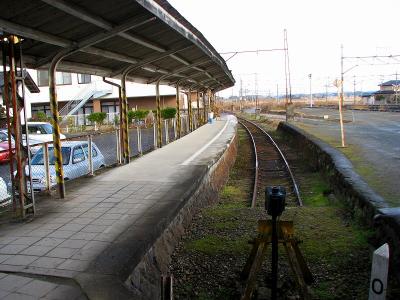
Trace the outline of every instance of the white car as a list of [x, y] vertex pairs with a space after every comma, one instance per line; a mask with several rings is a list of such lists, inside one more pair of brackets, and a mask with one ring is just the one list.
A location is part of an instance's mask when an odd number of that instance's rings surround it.
[[[31, 153], [34, 154], [40, 149], [40, 147], [35, 145], [46, 142], [52, 142], [53, 140], [53, 128], [50, 123], [44, 122], [27, 122], [28, 127], [29, 139], [29, 144], [31, 147]], [[61, 140], [66, 139], [66, 135], [60, 134], [60, 138]], [[23, 131], [25, 129], [24, 125], [23, 127]]]
[[[61, 149], [63, 162], [64, 180], [71, 180], [85, 175], [89, 172], [88, 149], [88, 141], [67, 141], [61, 143]], [[41, 191], [46, 189], [46, 177], [43, 153], [43, 148], [40, 148], [32, 158], [31, 165], [33, 191]], [[104, 157], [96, 145], [92, 142], [92, 152], [93, 170], [95, 171], [106, 166]], [[50, 173], [50, 187], [56, 185], [55, 158], [53, 145], [50, 144], [48, 148]]]
[[11, 196], [8, 192], [7, 188], [7, 184], [6, 183], [2, 177], [0, 177], [0, 207], [4, 207], [7, 206], [11, 204]]
[[[36, 141], [45, 142], [52, 142], [53, 140], [53, 128], [50, 123], [44, 122], [27, 122], [28, 127], [29, 139], [32, 139]], [[64, 134], [60, 134], [60, 138], [61, 140], [66, 138]]]

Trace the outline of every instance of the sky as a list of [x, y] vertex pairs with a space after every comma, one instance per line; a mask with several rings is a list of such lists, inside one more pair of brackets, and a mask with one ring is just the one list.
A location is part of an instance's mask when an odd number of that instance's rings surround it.
[[[287, 28], [292, 88], [293, 93], [309, 93], [310, 89], [309, 73], [311, 75], [311, 91], [316, 92], [334, 92], [333, 79], [340, 77], [341, 45], [343, 45], [344, 57], [400, 55], [400, 41], [398, 36], [400, 1], [392, 0], [346, 0], [327, 1], [323, 0], [245, 0], [168, 0], [174, 7], [203, 34], [219, 53], [234, 51], [272, 49], [283, 48], [283, 31]], [[284, 51], [274, 51], [243, 54], [239, 54], [228, 60], [227, 63], [237, 81], [235, 87], [220, 92], [221, 96], [238, 95], [241, 83], [243, 91], [249, 94], [255, 93], [275, 95], [284, 93], [285, 78], [284, 73]], [[400, 56], [396, 58], [366, 59], [344, 59], [344, 68], [345, 74], [344, 87], [345, 91], [367, 91], [376, 90], [381, 82], [394, 79], [398, 70], [400, 79]], [[225, 60], [232, 55], [222, 55]]]

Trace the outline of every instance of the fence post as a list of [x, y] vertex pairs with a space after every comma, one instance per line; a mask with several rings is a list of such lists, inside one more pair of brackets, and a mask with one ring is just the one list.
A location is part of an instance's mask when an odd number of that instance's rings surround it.
[[44, 161], [45, 168], [46, 186], [46, 190], [49, 191], [50, 191], [51, 185], [50, 173], [49, 162], [48, 145], [48, 143], [44, 143], [43, 145]]
[[153, 135], [154, 145], [154, 149], [157, 149], [157, 135], [156, 137], [157, 133], [156, 126], [156, 122], [153, 122]]
[[164, 119], [164, 123], [165, 137], [165, 141], [167, 145], [169, 142], [169, 136], [168, 123], [168, 119], [166, 119], [165, 121]]
[[117, 128], [115, 132], [116, 136], [116, 154], [117, 164], [121, 164], [122, 163], [122, 159], [120, 143], [120, 130]]
[[141, 136], [140, 127], [138, 126], [136, 126], [137, 132], [137, 141], [138, 151], [140, 155], [143, 155], [142, 151]]
[[176, 120], [177, 120], [176, 117], [174, 117], [173, 122], [174, 137], [174, 141], [175, 140], [177, 139], [177, 135]]
[[89, 175], [92, 176], [94, 175], [93, 170], [93, 164], [92, 147], [92, 135], [89, 135], [88, 138], [88, 152], [89, 168]]

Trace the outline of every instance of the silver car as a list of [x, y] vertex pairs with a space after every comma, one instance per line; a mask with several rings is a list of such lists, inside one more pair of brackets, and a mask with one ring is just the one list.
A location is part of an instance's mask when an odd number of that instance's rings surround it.
[[[64, 175], [64, 180], [71, 180], [85, 175], [89, 173], [88, 145], [88, 141], [68, 141], [61, 143], [62, 154]], [[46, 189], [46, 176], [44, 163], [43, 148], [40, 148], [32, 158], [31, 164], [33, 191], [41, 191]], [[96, 145], [92, 142], [92, 149], [93, 171], [97, 170], [105, 166], [105, 162], [104, 157]], [[50, 176], [50, 187], [56, 185], [55, 159], [53, 147], [51, 143], [48, 147]]]

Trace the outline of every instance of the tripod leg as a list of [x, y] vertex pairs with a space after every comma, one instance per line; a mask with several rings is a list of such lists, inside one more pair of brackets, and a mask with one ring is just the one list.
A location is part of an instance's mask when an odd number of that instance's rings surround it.
[[308, 291], [308, 287], [303, 276], [303, 273], [300, 265], [297, 258], [295, 251], [293, 247], [292, 242], [288, 241], [290, 242], [284, 242], [284, 246], [287, 254], [289, 263], [293, 273], [295, 277], [296, 282], [298, 285], [301, 291], [304, 300], [305, 299], [310, 299], [310, 296]]
[[295, 241], [293, 241], [292, 244], [293, 249], [295, 253], [297, 260], [298, 263], [304, 278], [305, 283], [309, 285], [313, 283], [313, 277], [311, 272], [307, 265], [305, 260], [298, 246], [298, 243]]
[[248, 275], [246, 279], [244, 291], [241, 298], [242, 300], [246, 300], [251, 299], [252, 294], [257, 277], [257, 275], [261, 267], [263, 261], [263, 257], [265, 256], [267, 248], [267, 244], [264, 242], [259, 242], [257, 247], [256, 243], [253, 249], [256, 249], [254, 256], [250, 255], [250, 256], [247, 263], [245, 268], [249, 266], [247, 275]]

